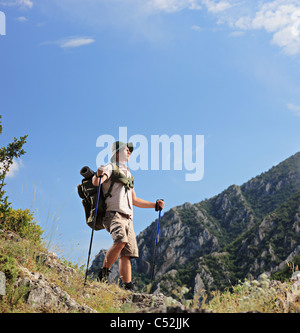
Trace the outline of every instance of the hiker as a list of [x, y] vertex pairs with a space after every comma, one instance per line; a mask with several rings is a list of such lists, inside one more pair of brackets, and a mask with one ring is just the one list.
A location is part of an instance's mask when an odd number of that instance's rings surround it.
[[[150, 202], [137, 197], [133, 186], [134, 180], [128, 168], [125, 164], [129, 159], [133, 149], [132, 143], [124, 143], [120, 141], [115, 141], [111, 148], [111, 162], [105, 166], [100, 166], [92, 180], [94, 186], [99, 186], [99, 178], [101, 177], [101, 184], [104, 195], [109, 192], [105, 201], [106, 205], [106, 212], [102, 222], [105, 228], [111, 235], [113, 240], [113, 244], [108, 250], [102, 267], [98, 275], [98, 281], [107, 281], [110, 269], [120, 256], [119, 265], [119, 272], [123, 285], [126, 290], [133, 290], [131, 266], [130, 258], [138, 258], [138, 249], [132, 220], [133, 214], [133, 206], [144, 208], [154, 208], [157, 210], [164, 208], [164, 201], [158, 200], [155, 202]], [[114, 168], [117, 168], [127, 178], [124, 184], [116, 181], [111, 187], [111, 180]]]

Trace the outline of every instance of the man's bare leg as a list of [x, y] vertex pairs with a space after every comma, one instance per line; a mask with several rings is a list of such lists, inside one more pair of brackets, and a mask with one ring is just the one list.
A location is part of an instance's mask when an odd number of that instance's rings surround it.
[[103, 264], [103, 268], [107, 268], [110, 269], [111, 267], [116, 261], [120, 255], [120, 254], [126, 243], [120, 243], [116, 244], [113, 244], [109, 249], [106, 254], [105, 259]]
[[120, 258], [119, 265], [119, 273], [123, 283], [127, 283], [131, 282], [132, 275], [131, 272], [131, 264], [130, 257], [126, 256], [124, 256]]

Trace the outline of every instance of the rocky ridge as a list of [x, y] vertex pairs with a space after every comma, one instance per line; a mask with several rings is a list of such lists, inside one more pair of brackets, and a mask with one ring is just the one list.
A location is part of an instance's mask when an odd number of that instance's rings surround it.
[[[47, 312], [51, 311], [68, 313], [72, 312], [79, 313], [97, 313], [97, 311], [88, 306], [80, 304], [73, 299], [68, 293], [54, 283], [49, 282], [47, 278], [43, 274], [36, 272], [31, 272], [26, 268], [19, 266], [19, 275], [15, 284], [15, 288], [27, 287], [26, 303], [31, 306], [34, 312]], [[269, 280], [266, 274], [262, 274], [258, 279], [258, 281], [246, 282], [249, 292], [249, 296], [244, 296], [245, 299], [258, 296], [268, 294], [274, 295], [274, 302], [278, 312], [286, 313], [291, 312], [300, 312], [300, 271], [295, 271], [292, 276], [289, 283], [271, 280]], [[187, 307], [172, 298], [159, 293], [151, 294], [131, 292], [127, 292], [126, 296], [123, 295], [122, 302], [130, 304], [132, 312], [139, 313], [213, 313], [214, 311], [206, 307]], [[43, 253], [42, 256], [52, 269], [57, 269], [60, 275], [71, 281], [77, 273], [76, 270], [57, 262], [57, 256], [53, 253]], [[97, 288], [103, 288], [103, 284], [89, 284], [87, 290], [83, 293], [83, 297], [89, 297], [89, 293]], [[250, 294], [251, 287], [256, 287]]]
[[[135, 292], [127, 292], [118, 288], [115, 284], [100, 283], [89, 280], [85, 288], [82, 287], [83, 281], [83, 274], [66, 264], [61, 262], [55, 253], [46, 251], [36, 252], [34, 258], [41, 270], [33, 270], [23, 266], [20, 262], [17, 265], [17, 277], [12, 287], [19, 295], [23, 295], [21, 298], [26, 306], [26, 312], [32, 312], [39, 313], [43, 312], [76, 313], [99, 313], [93, 306], [87, 305], [89, 299], [96, 295], [96, 300], [99, 292], [105, 291], [114, 297], [113, 302], [116, 308], [123, 309], [121, 312], [140, 313], [207, 313], [218, 312], [218, 309], [211, 309], [209, 304], [202, 304], [202, 306], [197, 302], [188, 305], [173, 298], [165, 295], [156, 290], [155, 294], [151, 294]], [[249, 295], [243, 296], [244, 298], [259, 297], [265, 294], [270, 294], [274, 296], [274, 302], [277, 312], [300, 312], [300, 272], [296, 271], [289, 282], [272, 281], [264, 274], [256, 281], [247, 282], [247, 288], [246, 292], [249, 291]], [[20, 243], [22, 242], [17, 235], [12, 232], [4, 232], [5, 241]], [[73, 289], [77, 289], [76, 296], [68, 291]], [[47, 275], [47, 269], [51, 270], [51, 275]], [[2, 298], [6, 296], [0, 296], [0, 306]], [[54, 273], [56, 278], [52, 279]], [[80, 284], [78, 287], [78, 280]]]
[[[103, 296], [102, 292], [111, 295], [113, 305], [116, 309], [124, 307], [124, 312], [155, 311], [166, 311], [174, 306], [183, 307], [180, 303], [169, 297], [159, 294], [132, 293], [121, 289], [115, 284], [100, 283], [89, 280], [84, 288], [83, 284], [84, 280], [83, 273], [73, 268], [62, 262], [54, 252], [35, 250], [33, 258], [35, 262], [33, 263], [30, 255], [26, 258], [25, 262], [29, 262], [31, 267], [40, 267], [37, 269], [33, 270], [23, 266], [24, 258], [20, 258], [15, 267], [17, 274], [12, 286], [12, 288], [18, 296], [24, 303], [26, 312], [45, 313], [53, 312], [64, 313], [98, 313], [97, 309], [85, 304], [92, 298], [96, 298], [96, 307], [97, 305], [97, 295]], [[11, 231], [0, 231], [0, 237], [1, 242], [9, 242], [10, 246], [27, 246], [28, 242], [17, 234]], [[8, 283], [11, 276], [11, 269], [5, 269], [4, 274]], [[1, 308], [1, 300], [8, 295], [0, 295], [0, 310]], [[72, 294], [68, 291], [78, 289], [74, 298], [74, 291]], [[0, 263], [3, 262], [3, 257], [0, 256]], [[0, 242], [0, 248], [4, 244]]]

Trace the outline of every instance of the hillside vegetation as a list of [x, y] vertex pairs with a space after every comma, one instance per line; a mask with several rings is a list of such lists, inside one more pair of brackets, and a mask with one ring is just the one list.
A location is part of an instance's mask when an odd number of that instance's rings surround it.
[[[133, 263], [134, 273], [140, 292], [134, 293], [124, 290], [116, 283], [100, 283], [92, 279], [104, 252], [100, 253], [90, 269], [91, 276], [84, 287], [84, 267], [79, 267], [52, 253], [46, 248], [41, 228], [30, 210], [14, 209], [5, 193], [5, 179], [14, 158], [18, 158], [26, 152], [22, 148], [26, 141], [27, 135], [0, 149], [0, 313], [50, 313], [54, 312], [79, 313], [190, 312], [202, 313], [213, 312], [300, 312], [300, 273], [298, 269], [300, 262], [300, 170], [300, 152], [263, 175], [253, 179], [241, 186], [233, 185], [219, 195], [194, 205], [188, 204], [173, 208], [163, 215], [161, 223], [161, 236], [158, 248], [156, 276], [154, 285], [149, 285], [149, 273], [152, 258], [156, 223], [152, 224], [138, 236], [138, 244], [141, 257]], [[3, 130], [0, 122], [0, 135]], [[115, 266], [112, 275], [116, 274]]]
[[0, 296], [0, 312], [122, 312], [126, 312], [126, 300], [130, 296], [116, 285], [108, 285], [91, 282], [84, 288], [84, 274], [79, 268], [57, 257], [54, 253], [48, 252], [43, 245], [41, 237], [42, 233], [39, 226], [34, 221], [28, 210], [22, 211], [11, 210], [6, 216], [0, 215], [0, 272], [4, 272], [6, 279], [5, 295]]
[[[34, 237], [26, 236], [15, 231], [8, 230], [2, 216], [1, 220], [0, 243], [0, 272], [4, 272], [6, 279], [6, 295], [0, 295], [0, 313], [97, 313], [176, 312], [222, 313], [259, 312], [279, 313], [300, 312], [300, 272], [296, 271], [288, 281], [284, 282], [270, 280], [266, 275], [262, 275], [258, 280], [240, 282], [230, 290], [213, 292], [209, 300], [206, 293], [201, 293], [201, 298], [187, 299], [186, 294], [188, 289], [184, 287], [170, 290], [173, 298], [157, 295], [151, 295], [144, 293], [133, 293], [124, 290], [114, 283], [108, 284], [89, 280], [84, 288], [84, 274], [82, 270], [59, 258], [53, 253], [47, 251], [35, 232], [31, 233]], [[24, 224], [30, 225], [31, 230], [40, 234], [39, 226], [34, 222], [28, 221]], [[297, 267], [290, 265], [283, 274], [291, 276]], [[25, 220], [15, 220], [21, 226]], [[21, 213], [24, 217], [29, 211]], [[180, 299], [180, 303], [176, 302], [174, 298]]]

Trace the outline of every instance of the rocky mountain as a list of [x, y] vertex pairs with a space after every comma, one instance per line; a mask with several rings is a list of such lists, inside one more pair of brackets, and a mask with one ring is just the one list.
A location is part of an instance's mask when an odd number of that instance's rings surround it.
[[[184, 285], [189, 289], [188, 299], [196, 295], [200, 296], [203, 289], [209, 292], [216, 289], [220, 290], [233, 285], [239, 280], [256, 278], [263, 273], [270, 275], [283, 269], [286, 263], [300, 255], [300, 152], [240, 186], [232, 185], [221, 193], [211, 198], [195, 204], [186, 203], [163, 213], [161, 220], [160, 237], [157, 249], [155, 282], [151, 289], [168, 295]], [[150, 281], [151, 271], [154, 249], [154, 240], [157, 224], [157, 220], [137, 236], [140, 257], [132, 262], [134, 274], [139, 287], [147, 285]], [[95, 261], [94, 266], [101, 261], [101, 252]], [[114, 270], [117, 274], [116, 266]]]

